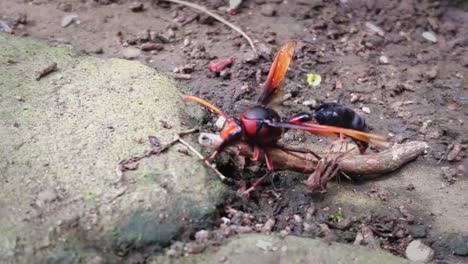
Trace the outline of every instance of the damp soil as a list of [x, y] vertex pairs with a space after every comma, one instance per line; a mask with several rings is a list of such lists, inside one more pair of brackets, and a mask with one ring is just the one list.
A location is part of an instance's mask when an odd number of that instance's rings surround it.
[[[105, 58], [121, 58], [137, 60], [161, 72], [174, 76], [183, 92], [201, 97], [222, 108], [230, 115], [236, 115], [255, 102], [276, 50], [289, 39], [300, 40], [285, 81], [284, 100], [278, 110], [284, 117], [303, 111], [311, 111], [322, 103], [337, 102], [348, 105], [364, 117], [374, 133], [389, 135], [394, 142], [425, 141], [431, 148], [422, 162], [439, 170], [447, 186], [467, 179], [468, 81], [468, 5], [466, 1], [343, 1], [291, 0], [287, 1], [245, 0], [234, 14], [228, 14], [225, 0], [194, 1], [216, 12], [245, 31], [254, 41], [261, 57], [253, 59], [251, 47], [245, 39], [228, 27], [204, 14], [182, 6], [161, 1], [85, 0], [2, 0], [0, 4], [0, 19], [9, 25], [17, 35], [47, 40], [52, 43], [68, 43], [82, 53]], [[237, 185], [232, 187], [232, 195], [220, 209], [218, 223], [209, 230], [211, 245], [222, 243], [222, 239], [233, 234], [259, 231], [311, 237], [322, 237], [331, 241], [354, 243], [363, 226], [371, 228], [375, 241], [365, 242], [369, 246], [374, 244], [402, 257], [407, 244], [413, 238], [430, 236], [425, 233], [430, 224], [429, 218], [416, 212], [408, 213], [401, 210], [370, 210], [366, 213], [338, 206], [330, 197], [342, 188], [366, 194], [375, 199], [398, 199], [398, 194], [391, 196], [383, 190], [352, 184], [344, 177], [332, 184], [332, 193], [312, 194], [301, 183], [306, 176], [288, 172], [274, 172], [267, 177], [261, 186], [246, 199], [236, 196]], [[220, 168], [225, 174], [248, 183], [255, 178], [266, 173], [265, 168], [252, 163], [241, 171], [233, 160], [221, 157]], [[324, 144], [328, 143], [300, 132], [291, 132], [283, 140], [283, 144]], [[459, 261], [450, 246], [432, 239], [439, 261]], [[234, 57], [232, 65], [219, 73], [209, 72], [209, 61]], [[308, 73], [321, 74], [322, 80], [319, 86], [312, 87], [305, 81]], [[215, 131], [216, 116], [209, 116], [202, 126], [206, 131]], [[192, 233], [179, 239], [189, 244], [197, 237]], [[275, 219], [272, 228], [263, 228], [269, 219]], [[407, 186], [406, 190], [410, 192], [419, 186]], [[170, 252], [181, 246], [175, 243]]]

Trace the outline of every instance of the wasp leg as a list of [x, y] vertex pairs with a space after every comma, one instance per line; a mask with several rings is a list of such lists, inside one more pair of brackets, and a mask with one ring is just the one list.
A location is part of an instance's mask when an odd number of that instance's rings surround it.
[[342, 152], [344, 148], [345, 153], [347, 150], [348, 152], [348, 140], [344, 135], [340, 133], [339, 136], [339, 138], [337, 140], [333, 141], [330, 147], [330, 151], [331, 153], [334, 147], [335, 146], [339, 144], [340, 148], [339, 146], [338, 152]]
[[218, 150], [214, 150], [210, 155], [205, 157], [204, 160], [209, 161], [213, 160], [218, 153]]
[[248, 197], [250, 194], [250, 192], [254, 191], [263, 180], [268, 174], [265, 175], [258, 179], [246, 190], [241, 193], [240, 196], [244, 197]]
[[269, 156], [265, 153], [264, 156], [265, 158], [265, 162], [269, 171], [273, 171], [274, 167], [273, 169], [273, 164]]
[[253, 161], [257, 161], [259, 157], [260, 152], [260, 148], [256, 145], [254, 145], [253, 148], [253, 152], [251, 160]]

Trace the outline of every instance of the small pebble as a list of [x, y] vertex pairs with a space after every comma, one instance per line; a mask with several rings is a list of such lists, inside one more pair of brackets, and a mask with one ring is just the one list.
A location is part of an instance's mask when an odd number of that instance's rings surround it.
[[8, 33], [13, 33], [13, 29], [10, 27], [6, 21], [0, 20], [0, 32], [3, 32], [1, 31]]
[[136, 58], [141, 54], [141, 50], [137, 48], [131, 47], [127, 47], [122, 50], [122, 54], [125, 59], [134, 59]]
[[465, 166], [466, 165], [460, 164], [462, 165], [457, 166], [457, 171], [462, 175], [468, 176], [468, 171]]
[[432, 80], [436, 78], [438, 74], [439, 71], [437, 66], [434, 66], [424, 74], [426, 75], [428, 79]]
[[220, 72], [220, 77], [224, 79], [229, 79], [231, 76], [231, 72], [227, 69], [225, 69]]
[[410, 243], [406, 249], [405, 253], [407, 258], [412, 261], [426, 263], [432, 260], [434, 256], [434, 252], [433, 249], [427, 246], [420, 240], [415, 240]]
[[353, 103], [357, 102], [360, 98], [361, 97], [357, 94], [353, 93], [351, 95], [350, 102]]
[[130, 10], [133, 12], [140, 12], [144, 10], [144, 6], [143, 3], [139, 2], [135, 1], [137, 2], [133, 2], [130, 6]]
[[265, 223], [261, 229], [262, 232], [266, 233], [271, 232], [272, 229], [276, 222], [275, 219], [271, 218], [269, 219], [268, 219], [266, 223]]
[[101, 54], [105, 52], [104, 51], [102, 47], [97, 47], [93, 49], [92, 48], [91, 53], [97, 54]]
[[362, 111], [367, 114], [370, 114], [371, 112], [370, 108], [368, 107], [362, 107]]
[[408, 225], [408, 230], [412, 237], [415, 238], [423, 238], [427, 236], [427, 231], [425, 226], [423, 225], [410, 225], [409, 227]]
[[284, 237], [288, 236], [290, 232], [286, 230], [281, 230], [280, 232], [280, 236], [284, 238]]
[[293, 216], [296, 223], [301, 223], [302, 221], [302, 217], [299, 215], [296, 214]]
[[389, 64], [389, 62], [388, 57], [382, 55], [382, 56], [379, 57], [379, 62], [382, 64]]
[[437, 35], [436, 37], [435, 33], [428, 31], [426, 31], [422, 33], [422, 37], [427, 40], [433, 43], [437, 43]]
[[253, 231], [252, 227], [248, 226], [241, 226], [235, 225], [231, 225], [231, 228], [236, 232], [239, 234], [250, 233]]
[[229, 9], [227, 10], [234, 10], [238, 9], [240, 5], [242, 2], [242, 0], [230, 0], [229, 3]]
[[75, 23], [79, 21], [78, 20], [79, 16], [76, 14], [70, 14], [68, 15], [67, 15], [62, 18], [61, 25], [62, 27], [66, 27], [70, 25], [75, 22]]
[[143, 44], [142, 44], [140, 48], [142, 49], [140, 50], [147, 51], [151, 51], [155, 50], [159, 51], [163, 49], [164, 48], [162, 44], [156, 43], [145, 43]]
[[[187, 245], [185, 249], [186, 252], [192, 254], [198, 254], [202, 252], [206, 249], [207, 245], [204, 243], [191, 243]], [[142, 262], [137, 262], [140, 263], [144, 263]]]
[[282, 101], [286, 101], [290, 99], [291, 97], [292, 99], [292, 94], [290, 93], [288, 93], [284, 95], [282, 99]]
[[166, 252], [167, 256], [172, 257], [176, 257], [178, 253], [177, 252], [175, 249], [168, 249]]
[[197, 242], [204, 242], [208, 239], [209, 233], [207, 230], [201, 230], [195, 233], [195, 238]]
[[365, 25], [371, 32], [376, 34], [382, 37], [386, 34], [385, 33], [381, 28], [370, 22], [366, 22]]
[[90, 258], [85, 262], [88, 264], [105, 264], [106, 262], [106, 260], [102, 257], [98, 255], [94, 256]]
[[452, 240], [450, 244], [450, 247], [454, 254], [460, 256], [468, 256], [468, 237], [458, 236]]
[[305, 106], [309, 106], [313, 108], [316, 108], [318, 103], [316, 103], [318, 102], [314, 99], [310, 100], [307, 100], [302, 103]]
[[262, 5], [260, 12], [263, 16], [270, 17], [272, 17], [276, 15], [276, 13], [275, 6], [274, 6], [270, 4], [264, 4], [266, 5]]
[[457, 157], [462, 150], [463, 149], [461, 145], [457, 143], [456, 145], [455, 143], [447, 155], [447, 159], [448, 161], [452, 161], [456, 160]]
[[189, 38], [184, 38], [183, 46], [186, 47], [188, 47], [189, 46], [191, 42]]

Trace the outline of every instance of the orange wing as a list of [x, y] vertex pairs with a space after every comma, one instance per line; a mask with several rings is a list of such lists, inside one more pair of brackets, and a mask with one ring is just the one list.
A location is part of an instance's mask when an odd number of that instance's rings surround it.
[[367, 142], [373, 145], [383, 148], [388, 148], [388, 138], [378, 135], [363, 132], [355, 130], [331, 126], [320, 125], [313, 123], [308, 123], [296, 124], [285, 122], [272, 122], [267, 124], [274, 127], [279, 127], [293, 129], [297, 129], [304, 130], [310, 133], [326, 137], [332, 138], [336, 138], [338, 134], [342, 134], [361, 141]]
[[257, 102], [262, 105], [266, 106], [273, 102], [276, 96], [280, 94], [281, 89], [283, 80], [293, 55], [297, 42], [292, 40], [282, 46], [276, 55], [272, 65], [269, 72], [267, 79], [263, 86], [263, 90]]
[[200, 98], [193, 96], [183, 96], [183, 100], [186, 101], [194, 101], [200, 104], [219, 115], [223, 116], [226, 120], [226, 121], [230, 121], [231, 119], [221, 110], [215, 106], [204, 100]]

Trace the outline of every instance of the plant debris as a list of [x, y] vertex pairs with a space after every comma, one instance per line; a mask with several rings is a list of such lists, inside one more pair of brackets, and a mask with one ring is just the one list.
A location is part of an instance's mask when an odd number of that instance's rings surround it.
[[36, 73], [36, 77], [35, 78], [36, 80], [40, 80], [42, 78], [46, 76], [57, 69], [57, 64], [55, 61], [44, 68], [40, 70]]
[[218, 73], [222, 71], [233, 63], [234, 59], [231, 55], [230, 57], [224, 59], [214, 60], [209, 62], [208, 67], [210, 71], [214, 73]]
[[12, 28], [7, 24], [8, 23], [2, 20], [0, 20], [0, 31], [7, 32], [5, 33], [13, 34], [14, 32]]
[[123, 160], [119, 161], [116, 171], [117, 175], [122, 179], [124, 172], [128, 170], [134, 170], [138, 168], [138, 162], [143, 159], [149, 157], [153, 155], [158, 155], [177, 143], [180, 143], [202, 160], [203, 160], [207, 167], [209, 167], [222, 181], [227, 182], [232, 181], [220, 172], [207, 160], [195, 149], [182, 139], [183, 136], [191, 134], [198, 132], [198, 129], [191, 129], [189, 130], [178, 133], [174, 139], [167, 143], [156, 148], [152, 148], [152, 149], [140, 155], [133, 156]]
[[219, 21], [228, 26], [232, 29], [236, 31], [244, 37], [248, 42], [252, 49], [255, 55], [256, 53], [257, 55], [257, 51], [253, 42], [251, 38], [243, 31], [240, 28], [229, 22], [220, 16], [214, 13], [199, 5], [185, 1], [179, 0], [166, 0], [166, 1], [175, 3], [187, 6], [205, 13]]
[[319, 86], [321, 82], [322, 79], [320, 75], [318, 74], [312, 73], [308, 73], [306, 76], [306, 81], [309, 86], [314, 87]]
[[[307, 181], [314, 190], [319, 187], [325, 187], [326, 183], [336, 175], [336, 171], [339, 170], [354, 178], [365, 178], [366, 175], [381, 175], [396, 170], [408, 162], [416, 158], [427, 150], [427, 144], [423, 142], [409, 142], [400, 145], [398, 144], [389, 149], [375, 154], [351, 155], [344, 153], [336, 153], [316, 154], [302, 150], [284, 149], [276, 147], [268, 147], [263, 150], [268, 153], [276, 169], [289, 170], [305, 173], [313, 173]], [[199, 137], [199, 142], [202, 146], [212, 149], [218, 148], [221, 141], [219, 135], [205, 133], [201, 133]], [[252, 147], [244, 143], [239, 143], [238, 145], [226, 148], [225, 151], [233, 155], [239, 155], [248, 157], [252, 157], [253, 153]], [[263, 155], [260, 153], [258, 161], [264, 162]], [[316, 176], [313, 175], [317, 169], [318, 171]], [[317, 156], [326, 158], [319, 159]], [[322, 178], [323, 174], [326, 177]]]

